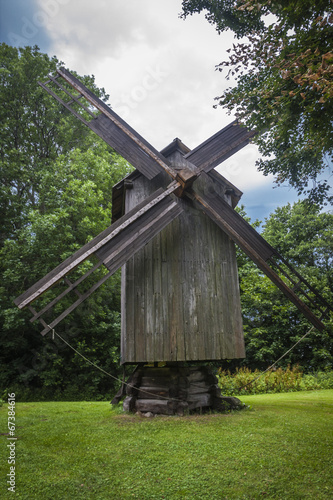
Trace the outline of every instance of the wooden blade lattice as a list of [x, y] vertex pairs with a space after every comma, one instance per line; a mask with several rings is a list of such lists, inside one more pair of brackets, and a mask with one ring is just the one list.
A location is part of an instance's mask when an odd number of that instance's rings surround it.
[[[32, 321], [39, 320], [45, 328], [40, 334], [44, 335], [53, 328], [87, 298], [117, 270], [141, 248], [181, 213], [182, 209], [181, 204], [171, 197], [172, 193], [179, 188], [178, 183], [173, 182], [167, 190], [160, 189], [96, 237], [39, 281], [14, 301], [20, 309], [29, 306], [33, 316]], [[49, 311], [62, 299], [71, 292], [78, 292], [77, 287], [104, 263], [109, 272], [90, 288], [83, 293], [80, 293], [76, 301], [51, 322], [46, 323], [43, 316]], [[62, 292], [38, 312], [31, 306], [32, 302], [37, 299], [60, 280], [64, 280], [65, 288]], [[92, 256], [97, 257], [98, 262], [82, 276], [73, 283], [68, 280], [67, 275]]]
[[[317, 329], [321, 331], [326, 328], [322, 321], [328, 315], [329, 311], [333, 311], [332, 306], [277, 252], [264, 238], [234, 210], [217, 194], [208, 196], [201, 193], [199, 194], [192, 189], [188, 194], [197, 204], [254, 262], [303, 314]], [[317, 312], [317, 315], [301, 300], [297, 293], [305, 296]], [[279, 270], [286, 278], [287, 282], [281, 279], [275, 270]], [[207, 176], [208, 186], [210, 182]]]
[[196, 166], [199, 172], [203, 171], [207, 173], [251, 142], [251, 138], [255, 136], [256, 132], [248, 130], [245, 126], [242, 126], [235, 120], [198, 146], [185, 155], [185, 158]]
[[[54, 77], [49, 74], [49, 80], [45, 82], [39, 82], [39, 85], [51, 95], [67, 109], [77, 118], [92, 130], [143, 174], [146, 178], [151, 179], [163, 171], [166, 171], [173, 180], [175, 178], [175, 174], [165, 158], [121, 118], [106, 104], [94, 94], [66, 69], [62, 68], [57, 70], [57, 75]], [[75, 104], [78, 109], [73, 109]]]

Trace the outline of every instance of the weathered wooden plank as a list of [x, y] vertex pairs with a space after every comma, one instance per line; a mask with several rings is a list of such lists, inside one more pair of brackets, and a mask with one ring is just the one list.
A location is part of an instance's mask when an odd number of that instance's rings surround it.
[[169, 387], [170, 385], [174, 385], [179, 382], [178, 381], [178, 375], [173, 373], [164, 373], [164, 374], [158, 377], [153, 375], [143, 375], [140, 383], [142, 387], [146, 387], [154, 385], [160, 388], [164, 388], [165, 389]]
[[141, 399], [137, 399], [135, 405], [136, 410], [141, 412], [146, 413], [150, 412], [168, 415], [173, 415], [174, 411], [173, 404], [168, 400]]
[[123, 410], [127, 412], [131, 412], [135, 410], [136, 398], [135, 396], [129, 396], [127, 397], [126, 397], [123, 403]]
[[79, 278], [79, 279], [72, 283], [62, 292], [37, 313], [37, 311], [34, 315], [30, 320], [30, 322], [34, 322], [35, 320], [39, 318], [55, 305], [64, 297], [70, 292], [73, 290], [81, 283], [91, 274], [99, 267], [102, 265], [102, 262], [98, 262], [97, 264], [92, 267], [89, 271]]
[[188, 401], [188, 406], [189, 410], [192, 410], [198, 408], [210, 407], [213, 403], [213, 397], [211, 394], [205, 393], [203, 394], [199, 394], [191, 395], [191, 396]]
[[85, 300], [105, 282], [113, 273], [108, 273], [96, 283], [88, 290], [78, 299], [70, 306], [64, 311], [54, 320], [49, 324], [47, 326], [41, 333], [42, 337], [51, 330], [73, 311]]
[[[156, 232], [160, 230], [163, 225], [169, 223], [170, 219], [166, 220], [162, 218], [165, 211], [159, 216], [155, 217], [154, 224], [155, 224], [154, 228], [150, 225], [142, 229], [142, 234], [135, 238], [128, 238], [123, 232], [116, 236], [119, 241], [117, 241], [118, 248], [112, 252], [112, 260], [106, 260], [109, 259], [108, 252], [105, 258], [107, 267], [109, 268], [110, 272], [95, 284], [76, 301], [54, 320], [50, 323], [49, 327], [44, 329], [40, 334], [45, 335], [49, 330], [53, 328], [85, 300], [100, 286], [119, 268], [141, 248], [145, 245], [146, 241], [152, 238]], [[169, 210], [173, 217], [178, 216], [181, 210], [180, 206], [171, 200], [168, 202], [171, 206], [170, 210]], [[149, 228], [145, 233], [145, 228]], [[138, 231], [136, 227], [134, 231]], [[121, 239], [125, 239], [124, 243]]]
[[210, 372], [208, 372], [208, 374], [206, 369], [197, 368], [187, 375], [189, 382], [189, 383], [194, 384], [200, 383], [206, 381], [210, 383], [208, 384], [213, 384], [217, 383], [217, 380], [215, 376]]
[[46, 85], [42, 82], [38, 82], [41, 87], [45, 90], [55, 99], [61, 104], [69, 111], [78, 119], [87, 126], [89, 126], [89, 122], [82, 117], [79, 113], [72, 109], [72, 107], [62, 99]]
[[[297, 270], [292, 267], [283, 257], [276, 252], [276, 256], [274, 256], [271, 260], [272, 265], [277, 267], [294, 285], [294, 292], [296, 289], [300, 289], [301, 293], [319, 309], [325, 318], [328, 311], [333, 311], [333, 306], [327, 302], [325, 298], [303, 277], [299, 274]], [[290, 271], [290, 272], [288, 274], [277, 261], [278, 258]], [[300, 285], [304, 287], [313, 294], [315, 298], [310, 297], [309, 295]], [[299, 280], [296, 285], [294, 281], [295, 277]], [[289, 275], [291, 271], [293, 278]]]
[[[216, 384], [210, 384], [209, 381], [217, 379], [207, 366], [201, 366], [183, 367], [176, 363], [171, 367], [156, 368], [148, 367], [140, 367], [136, 369], [136, 389], [127, 387], [126, 391], [128, 395], [124, 402], [124, 410], [131, 411], [150, 412], [154, 414], [174, 414], [183, 415], [185, 411], [200, 408], [215, 407], [223, 411], [230, 408], [231, 401], [228, 401], [228, 405], [222, 405], [221, 391]], [[189, 378], [191, 377], [196, 380], [204, 376], [207, 384], [202, 381], [200, 388], [198, 383], [192, 382], [190, 385]], [[134, 380], [133, 374], [127, 382], [133, 384]], [[161, 380], [164, 381], [162, 385], [158, 385]]]
[[[207, 189], [211, 188], [209, 191], [209, 197], [205, 195], [207, 202], [211, 204], [212, 207], [216, 205], [223, 214], [223, 217], [226, 223], [242, 234], [242, 238], [266, 261], [274, 255], [276, 254], [275, 249], [241, 216], [216, 192], [211, 180], [207, 174], [203, 172], [201, 175], [201, 181], [205, 183]], [[192, 192], [195, 192], [195, 188]]]
[[[126, 264], [127, 283], [123, 289], [127, 297], [123, 302], [122, 315], [127, 317], [123, 322], [122, 335], [132, 347], [135, 338], [136, 352], [123, 341], [122, 362], [172, 361], [221, 359], [221, 336], [228, 335], [230, 339], [223, 349], [224, 358], [244, 357], [241, 319], [233, 322], [225, 320], [229, 313], [242, 315], [234, 303], [239, 299], [239, 288], [237, 275], [224, 275], [225, 253], [233, 244], [226, 234], [222, 233], [202, 212], [189, 203], [179, 200], [183, 207], [183, 212], [155, 237], [151, 241], [148, 245]], [[149, 194], [151, 187], [148, 181], [141, 176], [135, 180], [133, 187], [126, 195], [126, 209], [133, 207]], [[133, 287], [133, 276], [136, 276], [135, 291]], [[224, 194], [224, 186], [220, 185], [218, 189]], [[226, 295], [230, 297], [229, 303], [223, 299]], [[231, 257], [236, 265], [235, 253]], [[235, 324], [239, 331], [233, 331]]]
[[137, 396], [138, 392], [138, 389], [141, 383], [142, 372], [140, 368], [136, 367], [136, 368], [129, 378], [127, 382], [126, 389], [126, 394], [130, 396]]
[[192, 399], [192, 395], [196, 394], [200, 394], [208, 392], [212, 384], [208, 383], [210, 382], [203, 381], [201, 382], [192, 382], [188, 390], [188, 395], [189, 399]]
[[140, 388], [138, 392], [138, 399], [164, 399], [173, 398], [177, 396], [178, 392], [176, 386], [172, 386], [171, 384], [166, 387], [150, 386], [146, 386], [140, 385]]
[[118, 128], [118, 125], [112, 121], [105, 115], [101, 114], [95, 120], [91, 121], [86, 125], [120, 154], [124, 158], [147, 178], [150, 179], [159, 174], [161, 171], [158, 164], [155, 159], [148, 156], [146, 152], [138, 147], [137, 144], [127, 138], [122, 130]]
[[97, 257], [101, 260], [110, 271], [114, 271], [120, 267], [124, 262], [130, 258], [151, 239], [176, 217], [181, 213], [182, 208], [176, 201], [164, 199], [159, 205], [152, 208], [150, 212], [145, 214], [138, 220], [136, 225], [126, 228], [123, 232], [119, 234], [110, 242], [96, 252]]
[[[62, 85], [61, 84], [58, 77], [60, 75], [57, 75], [57, 78], [53, 77], [49, 74], [49, 79], [59, 88], [69, 96], [71, 100], [66, 102], [67, 103], [62, 103], [65, 104], [69, 105], [75, 102], [94, 119], [97, 117], [97, 114], [91, 111], [88, 107], [83, 104], [80, 100], [83, 96], [80, 94], [79, 96], [75, 96], [70, 92]], [[39, 85], [43, 86], [41, 83]], [[45, 85], [44, 88], [45, 90]]]

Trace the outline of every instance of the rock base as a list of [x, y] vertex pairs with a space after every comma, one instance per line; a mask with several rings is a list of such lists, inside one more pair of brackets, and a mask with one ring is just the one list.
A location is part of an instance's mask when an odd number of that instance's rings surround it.
[[[190, 412], [210, 410], [224, 412], [242, 408], [243, 406], [240, 400], [234, 397], [223, 397], [218, 386], [218, 380], [209, 367], [203, 366], [186, 367], [176, 365], [174, 366], [156, 367], [148, 366], [138, 367], [127, 381], [125, 387], [126, 396], [123, 403], [124, 411], [153, 415], [157, 414], [182, 416]], [[122, 396], [119, 392], [113, 400], [112, 404], [118, 403]]]

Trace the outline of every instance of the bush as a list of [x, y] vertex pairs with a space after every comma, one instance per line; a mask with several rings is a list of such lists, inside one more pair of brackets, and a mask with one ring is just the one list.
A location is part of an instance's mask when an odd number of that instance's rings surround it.
[[248, 368], [244, 367], [238, 369], [233, 374], [229, 371], [218, 369], [217, 377], [219, 386], [223, 395], [236, 396], [250, 394], [276, 393], [285, 392], [293, 392], [305, 390], [333, 389], [333, 371], [319, 371], [312, 374], [304, 374], [298, 366], [293, 367], [285, 369], [280, 368], [263, 374], [258, 370], [252, 371]]
[[76, 385], [69, 385], [62, 389], [60, 388], [56, 389], [48, 387], [39, 388], [25, 387], [17, 384], [11, 386], [7, 392], [11, 392], [15, 393], [17, 402], [35, 402], [58, 401], [110, 401], [116, 392], [112, 389], [102, 394], [88, 386], [80, 387]]

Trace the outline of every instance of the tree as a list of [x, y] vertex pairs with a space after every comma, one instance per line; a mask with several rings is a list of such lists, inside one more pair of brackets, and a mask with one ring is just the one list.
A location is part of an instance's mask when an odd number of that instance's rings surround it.
[[274, 174], [277, 185], [287, 182], [301, 194], [305, 194], [315, 203], [327, 203], [333, 200], [328, 179], [322, 177], [329, 174], [332, 168], [333, 148], [333, 19], [330, 0], [320, 0], [316, 2], [308, 0], [233, 0], [183, 0], [183, 17], [205, 10], [208, 21], [214, 24], [219, 32], [231, 29], [237, 38], [247, 37], [229, 49], [230, 58], [217, 66], [220, 71], [228, 67], [227, 79], [235, 78], [237, 85], [228, 89], [217, 99], [220, 105], [235, 113], [248, 127], [259, 131], [255, 141], [266, 158], [259, 160], [258, 167], [265, 175]]
[[[239, 251], [238, 256], [241, 296], [247, 356], [245, 362], [248, 367], [263, 369], [273, 363], [291, 347], [309, 330], [310, 326], [299, 311], [243, 253]], [[304, 201], [278, 208], [266, 221], [262, 234], [267, 241], [273, 246], [325, 297], [328, 302], [332, 304], [333, 290], [333, 213], [321, 213], [318, 206], [309, 207]], [[303, 341], [281, 362], [282, 367], [288, 364], [299, 364], [306, 370], [322, 369], [333, 365], [332, 346], [332, 336], [328, 331], [320, 332], [315, 330]]]
[[[94, 370], [56, 338], [40, 337], [40, 325], [30, 325], [30, 312], [20, 311], [13, 305], [13, 300], [50, 270], [110, 224], [112, 186], [132, 169], [127, 163], [38, 86], [38, 80], [43, 80], [61, 64], [57, 59], [40, 53], [37, 47], [17, 50], [2, 43], [0, 48], [1, 72], [0, 100], [5, 104], [1, 109], [2, 131], [0, 137], [0, 167], [2, 212], [0, 250], [0, 320], [1, 338], [0, 362], [2, 367], [0, 375], [0, 385], [2, 389], [22, 383], [29, 393], [41, 397], [95, 397], [109, 391], [114, 383]], [[68, 341], [105, 369], [117, 374], [119, 357], [120, 309], [120, 283], [119, 274], [110, 279], [61, 325], [56, 330]], [[96, 88], [93, 77], [81, 77], [87, 86], [105, 100], [105, 90]]]

